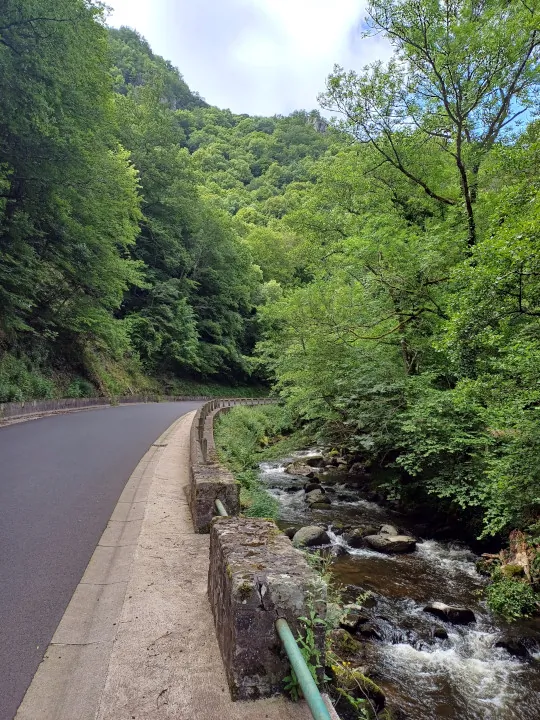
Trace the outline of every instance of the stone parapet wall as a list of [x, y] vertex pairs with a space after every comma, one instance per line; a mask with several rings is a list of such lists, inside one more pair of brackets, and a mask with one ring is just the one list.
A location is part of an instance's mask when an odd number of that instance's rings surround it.
[[240, 510], [240, 490], [238, 484], [230, 472], [219, 464], [216, 451], [213, 432], [214, 420], [220, 413], [227, 412], [233, 407], [240, 405], [250, 406], [274, 403], [273, 399], [239, 399], [213, 400], [204, 404], [197, 412], [192, 423], [190, 438], [191, 465], [190, 469], [191, 477], [189, 499], [194, 528], [197, 533], [209, 533], [212, 519], [216, 514], [215, 503], [217, 499], [222, 501], [229, 515], [238, 515]]
[[[289, 539], [279, 531], [275, 523], [263, 519], [231, 517], [215, 519], [212, 524], [210, 538], [209, 597], [213, 613], [218, 640], [232, 697], [236, 700], [246, 700], [273, 695], [283, 690], [284, 679], [290, 672], [290, 666], [276, 631], [275, 624], [278, 618], [285, 618], [295, 637], [300, 629], [299, 617], [308, 615], [310, 608], [315, 609], [320, 618], [325, 616], [326, 587], [319, 577], [310, 567], [301, 551], [294, 549]], [[324, 626], [320, 624], [315, 626], [316, 645], [324, 662]]]

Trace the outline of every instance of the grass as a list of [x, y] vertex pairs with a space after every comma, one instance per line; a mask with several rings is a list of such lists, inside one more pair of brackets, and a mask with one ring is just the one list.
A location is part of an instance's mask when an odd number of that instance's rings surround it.
[[216, 446], [220, 460], [231, 470], [241, 485], [241, 501], [245, 510], [244, 514], [251, 517], [264, 517], [276, 519], [279, 507], [277, 502], [266, 490], [259, 480], [256, 468], [259, 462], [274, 456], [277, 448], [282, 448], [285, 441], [284, 434], [289, 431], [291, 422], [284, 408], [278, 405], [270, 405], [255, 407], [236, 407], [219, 419], [214, 430]]

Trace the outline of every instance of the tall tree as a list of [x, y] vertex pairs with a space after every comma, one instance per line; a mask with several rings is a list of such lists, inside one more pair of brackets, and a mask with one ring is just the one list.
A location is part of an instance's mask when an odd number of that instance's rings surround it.
[[[386, 65], [380, 62], [367, 67], [361, 73], [347, 72], [337, 66], [327, 82], [327, 92], [321, 97], [323, 106], [344, 114], [343, 126], [359, 140], [375, 148], [384, 162], [390, 164], [439, 203], [449, 206], [463, 205], [467, 223], [468, 245], [473, 246], [477, 239], [476, 206], [481, 167], [498, 140], [515, 131], [518, 118], [535, 108], [540, 80], [540, 38], [538, 2], [495, 0], [372, 0], [368, 12], [368, 26], [371, 33], [384, 35], [393, 47], [393, 57]], [[457, 188], [450, 187], [444, 178], [428, 177], [422, 156], [434, 143], [448, 156], [457, 174]]]

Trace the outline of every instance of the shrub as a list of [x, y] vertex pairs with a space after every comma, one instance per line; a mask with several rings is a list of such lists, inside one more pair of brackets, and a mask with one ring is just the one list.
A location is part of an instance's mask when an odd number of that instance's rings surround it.
[[505, 578], [502, 574], [501, 570], [497, 569], [493, 576], [493, 581], [486, 590], [486, 596], [488, 605], [492, 611], [503, 617], [506, 621], [514, 621], [531, 615], [537, 610], [539, 605], [538, 598], [530, 585], [524, 580]]

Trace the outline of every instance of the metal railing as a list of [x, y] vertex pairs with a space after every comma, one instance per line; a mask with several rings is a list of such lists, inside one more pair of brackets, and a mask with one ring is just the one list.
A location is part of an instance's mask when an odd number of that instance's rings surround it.
[[[290, 663], [311, 713], [314, 720], [332, 720], [329, 711], [327, 707], [295, 638], [286, 620], [280, 617], [276, 622], [276, 629]], [[221, 500], [216, 499], [215, 504], [216, 510], [219, 516], [224, 517], [229, 517], [226, 509]]]

